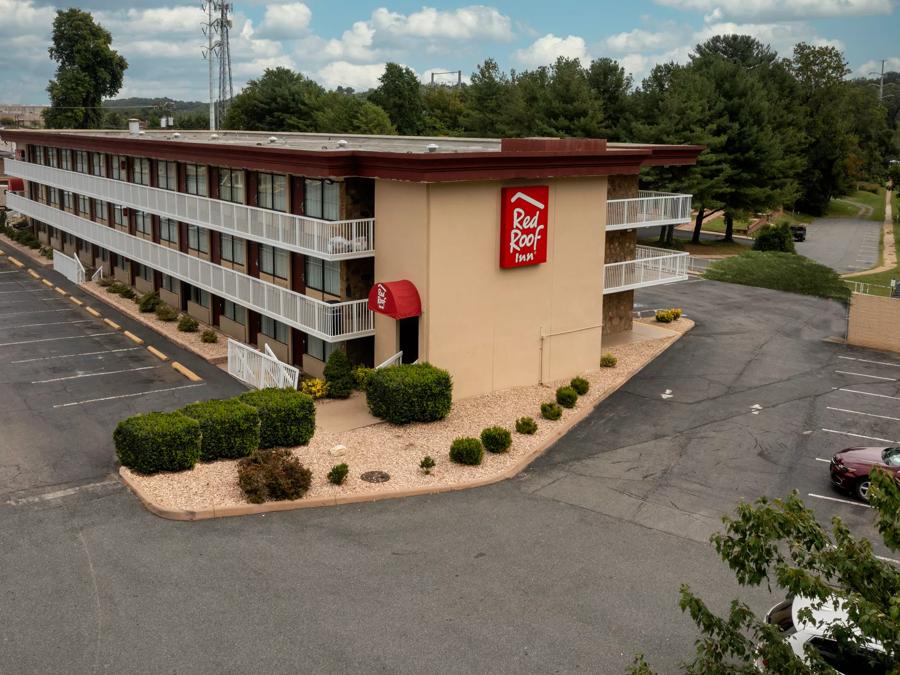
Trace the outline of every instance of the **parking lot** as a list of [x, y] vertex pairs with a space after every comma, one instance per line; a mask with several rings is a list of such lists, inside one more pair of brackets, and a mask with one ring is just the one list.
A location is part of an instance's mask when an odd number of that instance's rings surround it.
[[[185, 352], [88, 295], [50, 269], [31, 270], [10, 263], [8, 256], [0, 256], [0, 426], [0, 506], [20, 506], [78, 493], [98, 494], [119, 488], [114, 475], [116, 467], [111, 435], [118, 420], [139, 412], [173, 409], [192, 401], [236, 394], [243, 388], [222, 371]], [[191, 381], [171, 366], [175, 359], [201, 376], [201, 381]], [[146, 348], [152, 344], [169, 358], [161, 360]], [[122, 329], [128, 329], [138, 340], [130, 339]], [[91, 306], [99, 316], [86, 310]]]

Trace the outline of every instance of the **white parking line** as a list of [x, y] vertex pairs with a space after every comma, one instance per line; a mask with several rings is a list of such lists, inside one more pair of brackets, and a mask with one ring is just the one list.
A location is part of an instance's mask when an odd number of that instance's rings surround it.
[[161, 393], [190, 388], [205, 386], [207, 383], [198, 383], [196, 384], [184, 385], [176, 387], [167, 388], [114, 396], [105, 397], [54, 405], [53, 408], [58, 408], [74, 406], [106, 401], [146, 395], [157, 393]]
[[808, 496], [815, 498], [841, 503], [868, 508], [872, 508], [871, 506], [862, 502], [858, 502], [849, 500], [826, 496], [816, 494], [812, 493], [808, 493]]
[[43, 323], [39, 323], [19, 325], [9, 326], [3, 326], [2, 328], [12, 329], [30, 327], [38, 327], [58, 325], [76, 324], [83, 323], [92, 323], [94, 319], [84, 319], [80, 320], [66, 321]]
[[889, 381], [897, 381], [896, 378], [885, 377], [881, 376], [877, 376], [864, 373], [860, 373], [838, 370], [833, 371], [839, 374], [851, 375], [856, 376], [866, 377], [874, 379]]
[[36, 503], [56, 499], [75, 494], [83, 490], [109, 486], [110, 485], [118, 484], [119, 480], [110, 480], [50, 492], [23, 498], [6, 500], [8, 505], [17, 506], [32, 503]]
[[107, 331], [109, 332], [97, 333], [93, 333], [84, 335], [37, 339], [4, 343], [0, 343], [0, 347], [39, 343], [64, 340], [82, 339], [99, 336], [111, 335], [118, 334], [114, 331]]
[[844, 388], [837, 389], [844, 392], [870, 396], [874, 397], [885, 398], [896, 400], [900, 400], [900, 397], [892, 396], [887, 395], [861, 391]]
[[130, 347], [128, 348], [124, 348], [91, 352], [52, 356], [10, 361], [10, 364], [17, 364], [28, 363], [37, 361], [50, 360], [96, 355], [131, 351], [141, 349], [141, 347]]
[[896, 421], [900, 421], [900, 418], [885, 415], [881, 415], [852, 410], [833, 407], [827, 407], [828, 410], [860, 415]]
[[31, 384], [39, 384], [93, 377], [131, 372], [143, 371], [161, 367], [154, 365], [134, 368], [111, 371], [105, 371], [68, 376], [61, 377], [37, 381], [32, 381]]
[[859, 361], [859, 362], [870, 363], [878, 365], [882, 365], [896, 367], [900, 367], [900, 364], [896, 363], [876, 361], [854, 357], [842, 356], [838, 356], [838, 358], [846, 360]]
[[873, 440], [886, 443], [895, 443], [896, 441], [892, 440], [858, 434], [854, 433], [828, 429], [823, 428], [822, 431], [835, 434], [844, 435], [852, 437], [860, 438], [868, 440]]
[[67, 307], [67, 308], [40, 310], [21, 312], [3, 314], [0, 314], [0, 318], [14, 316], [28, 315], [42, 313], [64, 312], [69, 311], [75, 311], [76, 308]]

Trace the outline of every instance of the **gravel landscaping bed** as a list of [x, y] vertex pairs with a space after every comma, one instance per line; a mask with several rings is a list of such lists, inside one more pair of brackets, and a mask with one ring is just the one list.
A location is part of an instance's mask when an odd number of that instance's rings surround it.
[[[313, 472], [312, 486], [305, 498], [361, 497], [402, 490], [430, 490], [451, 489], [500, 477], [507, 470], [533, 458], [544, 446], [673, 343], [684, 332], [693, 327], [693, 321], [683, 318], [664, 327], [674, 333], [670, 337], [623, 345], [609, 349], [618, 359], [617, 366], [582, 374], [590, 383], [590, 391], [579, 398], [574, 409], [564, 409], [561, 420], [549, 421], [540, 417], [540, 404], [554, 399], [556, 387], [569, 381], [517, 388], [454, 402], [449, 417], [436, 423], [399, 426], [383, 423], [339, 433], [330, 433], [318, 428], [309, 446], [292, 448], [292, 452]], [[247, 504], [237, 484], [237, 461], [225, 460], [196, 466], [190, 471], [145, 476], [121, 469], [147, 500], [164, 509], [194, 511]], [[505, 426], [513, 433], [513, 443], [509, 452], [501, 454], [486, 453], [481, 466], [463, 466], [452, 463], [448, 457], [451, 441], [460, 436], [479, 436], [482, 429], [495, 425]], [[343, 485], [334, 487], [325, 477], [331, 467], [342, 462], [349, 464], [350, 473]], [[537, 422], [538, 432], [530, 436], [516, 433], [514, 429], [516, 418], [529, 415]], [[389, 482], [374, 484], [359, 479], [362, 473], [374, 470], [390, 473]], [[424, 475], [418, 464], [425, 455], [429, 455], [437, 462], [430, 475]], [[346, 450], [331, 454], [336, 445], [344, 445]], [[323, 402], [318, 405], [336, 405], [340, 402]]]
[[6, 246], [12, 249], [25, 258], [24, 262], [27, 260], [35, 264], [45, 267], [53, 265], [52, 259], [41, 256], [38, 249], [31, 249], [16, 242], [4, 235], [0, 235], [0, 241]]

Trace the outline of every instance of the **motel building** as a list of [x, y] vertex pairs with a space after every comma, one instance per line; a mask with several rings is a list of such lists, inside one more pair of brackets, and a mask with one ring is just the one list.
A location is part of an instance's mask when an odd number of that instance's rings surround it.
[[429, 361], [452, 372], [456, 398], [565, 378], [599, 367], [602, 337], [631, 330], [634, 289], [686, 279], [687, 254], [635, 245], [641, 229], [688, 222], [692, 196], [639, 190], [638, 172], [645, 166], [694, 164], [701, 147], [618, 144], [599, 139], [473, 139], [236, 132], [143, 131], [134, 126], [128, 131], [2, 131], [2, 140], [16, 145], [4, 168], [21, 190], [7, 195], [7, 207], [28, 217], [41, 243], [79, 259], [90, 275], [97, 268], [142, 292], [157, 290], [164, 301], [240, 341], [264, 349], [312, 376], [320, 376], [330, 352], [343, 348], [353, 362], [375, 366], [389, 361]]

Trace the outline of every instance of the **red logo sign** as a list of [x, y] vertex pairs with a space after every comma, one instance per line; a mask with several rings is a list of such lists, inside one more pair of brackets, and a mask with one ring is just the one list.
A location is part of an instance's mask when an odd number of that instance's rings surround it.
[[512, 268], [544, 263], [547, 259], [547, 251], [549, 187], [545, 186], [502, 188], [500, 259], [500, 268]]

